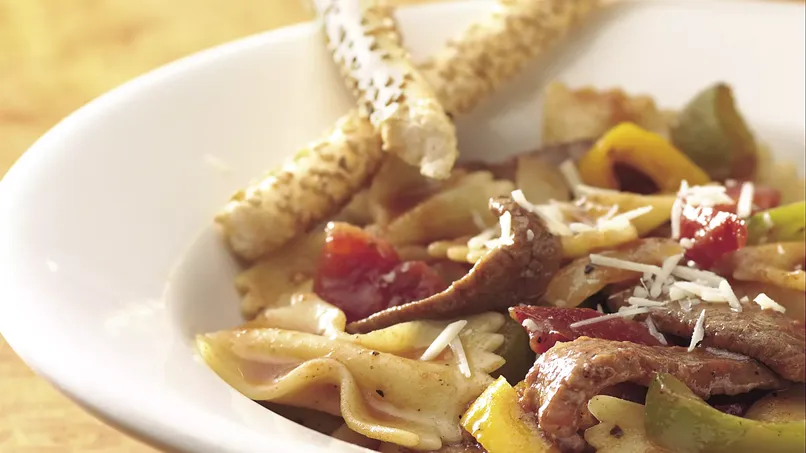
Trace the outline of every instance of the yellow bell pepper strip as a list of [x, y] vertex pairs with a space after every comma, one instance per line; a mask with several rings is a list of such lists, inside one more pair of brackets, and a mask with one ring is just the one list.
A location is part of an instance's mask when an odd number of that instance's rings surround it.
[[727, 84], [719, 83], [700, 92], [679, 114], [675, 125], [671, 131], [671, 139], [673, 144], [717, 181], [731, 178], [742, 180], [751, 179], [755, 171], [758, 151], [756, 142], [745, 121], [736, 107], [731, 89]]
[[536, 422], [529, 422], [528, 416], [522, 410], [518, 402], [518, 396], [516, 391], [502, 376], [489, 386], [470, 407], [462, 417], [461, 422], [462, 427], [471, 434], [488, 453], [558, 453], [558, 450], [542, 437], [538, 430]]
[[632, 123], [621, 123], [604, 135], [580, 161], [578, 166], [580, 175], [585, 184], [610, 189], [619, 189], [619, 182], [615, 173], [615, 164], [620, 163], [631, 167], [649, 177], [662, 192], [672, 192], [677, 191], [682, 180], [686, 180], [690, 185], [700, 185], [708, 183], [710, 179], [708, 175], [685, 155], [660, 135], [647, 131]]
[[770, 242], [785, 242], [806, 241], [806, 201], [796, 202], [757, 213], [748, 219], [747, 223], [748, 233], [748, 244], [755, 245]]
[[646, 398], [645, 413], [645, 429], [650, 440], [662, 447], [678, 453], [801, 453], [806, 451], [806, 421], [788, 422], [763, 422], [725, 414], [710, 406], [692, 393], [687, 386], [669, 374], [658, 374], [651, 384]]

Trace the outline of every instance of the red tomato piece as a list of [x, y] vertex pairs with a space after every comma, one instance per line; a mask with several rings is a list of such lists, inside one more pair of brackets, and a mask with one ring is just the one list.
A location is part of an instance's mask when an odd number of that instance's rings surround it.
[[745, 222], [733, 213], [721, 211], [714, 207], [694, 207], [687, 205], [683, 210], [680, 227], [681, 237], [693, 240], [692, 246], [685, 251], [685, 258], [694, 262], [702, 268], [710, 268], [719, 258], [728, 253], [738, 250], [746, 245], [748, 236], [747, 228]]
[[515, 320], [523, 325], [527, 319], [532, 321], [534, 325], [527, 324], [526, 330], [530, 337], [530, 346], [535, 353], [542, 354], [548, 350], [558, 342], [572, 341], [582, 336], [618, 341], [627, 341], [652, 346], [661, 345], [660, 341], [649, 333], [647, 326], [643, 323], [623, 318], [615, 318], [578, 327], [570, 327], [576, 322], [601, 316], [602, 314], [594, 310], [583, 308], [566, 308], [535, 306], [519, 306], [510, 308], [510, 316]]
[[372, 236], [360, 228], [344, 223], [332, 223], [328, 225], [326, 242], [319, 260], [319, 264], [314, 280], [314, 292], [328, 302], [338, 307], [345, 313], [348, 322], [359, 320], [387, 308], [431, 296], [445, 289], [447, 285], [437, 272], [424, 262], [402, 262], [393, 247], [387, 242]]

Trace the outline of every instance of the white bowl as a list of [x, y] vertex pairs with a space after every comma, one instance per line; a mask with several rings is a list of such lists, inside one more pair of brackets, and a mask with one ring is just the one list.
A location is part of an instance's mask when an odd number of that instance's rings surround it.
[[[232, 390], [194, 356], [192, 335], [238, 324], [238, 300], [231, 281], [238, 269], [214, 231], [211, 219], [231, 193], [322, 132], [352, 104], [313, 24], [305, 24], [248, 38], [195, 55], [137, 79], [79, 110], [43, 137], [9, 172], [0, 186], [0, 218], [4, 219], [0, 251], [0, 330], [13, 348], [33, 369], [92, 412], [148, 442], [186, 452], [344, 452], [361, 450], [304, 428], [271, 413]], [[773, 146], [779, 156], [804, 161], [804, 32], [803, 5], [702, 1], [633, 2], [608, 9], [570, 43], [530, 69], [472, 115], [458, 120], [464, 156], [495, 158], [536, 147], [539, 139], [540, 88], [553, 77], [574, 85], [621, 86], [632, 92], [652, 93], [664, 106], [677, 107], [709, 82], [729, 81], [758, 135]], [[407, 8], [398, 12], [407, 43], [416, 58], [422, 58], [491, 7], [491, 2], [478, 1]], [[214, 157], [226, 163], [229, 172], [210, 164]]]

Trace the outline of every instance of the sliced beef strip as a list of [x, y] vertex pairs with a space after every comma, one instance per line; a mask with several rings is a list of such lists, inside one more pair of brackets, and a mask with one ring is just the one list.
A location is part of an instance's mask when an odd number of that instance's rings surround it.
[[688, 385], [695, 394], [705, 399], [713, 395], [731, 395], [745, 393], [755, 389], [780, 389], [785, 383], [767, 368], [750, 358], [738, 359], [712, 353], [702, 348], [690, 353], [684, 347], [651, 346], [582, 337], [571, 342], [559, 343], [539, 357], [526, 378], [526, 386], [520, 397], [521, 404], [526, 411], [536, 413], [541, 430], [565, 452], [581, 452], [587, 445], [578, 432], [586, 418], [588, 401], [608, 388], [626, 382], [647, 386], [657, 373], [670, 373]]
[[510, 198], [499, 198], [490, 200], [490, 210], [499, 217], [506, 212], [510, 212], [512, 219], [511, 229], [514, 239], [511, 244], [499, 245], [476, 263], [469, 273], [442, 292], [428, 298], [383, 310], [364, 319], [349, 324], [346, 329], [351, 333], [363, 333], [418, 319], [436, 319], [466, 316], [487, 311], [503, 310], [513, 305], [534, 303], [543, 295], [550, 280], [560, 267], [562, 253], [560, 240], [550, 233], [542, 220], [516, 203]]
[[[787, 380], [798, 382], [806, 382], [806, 326], [800, 321], [792, 319], [785, 314], [770, 310], [762, 310], [755, 304], [743, 304], [743, 312], [733, 312], [727, 304], [715, 303], [700, 303], [691, 307], [688, 311], [682, 308], [679, 302], [670, 302], [667, 307], [655, 308], [648, 314], [660, 332], [684, 338], [691, 338], [697, 320], [702, 310], [706, 310], [704, 321], [704, 336], [702, 345], [748, 356], [760, 361]], [[615, 308], [625, 304], [624, 298], [617, 295], [608, 300], [608, 305]]]

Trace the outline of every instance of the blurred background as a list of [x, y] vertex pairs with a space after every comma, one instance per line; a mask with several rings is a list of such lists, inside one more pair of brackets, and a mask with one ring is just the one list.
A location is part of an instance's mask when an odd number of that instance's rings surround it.
[[[309, 19], [314, 15], [304, 0], [0, 0], [0, 176], [42, 134], [67, 114], [106, 91], [146, 71], [201, 49], [247, 35]], [[0, 336], [0, 453], [122, 452], [153, 453], [150, 449], [92, 418], [25, 367]], [[425, 3], [434, 0], [392, 0], [397, 4]]]

